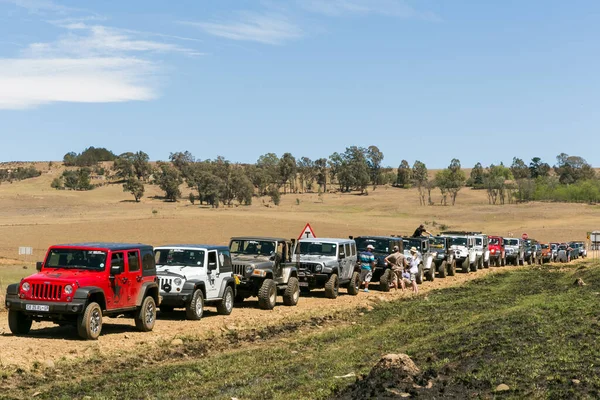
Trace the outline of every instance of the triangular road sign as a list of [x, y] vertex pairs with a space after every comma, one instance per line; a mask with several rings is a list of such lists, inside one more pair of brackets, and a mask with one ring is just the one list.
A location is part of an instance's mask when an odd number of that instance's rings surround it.
[[298, 238], [298, 240], [306, 238], [316, 238], [316, 236], [309, 223], [307, 223]]

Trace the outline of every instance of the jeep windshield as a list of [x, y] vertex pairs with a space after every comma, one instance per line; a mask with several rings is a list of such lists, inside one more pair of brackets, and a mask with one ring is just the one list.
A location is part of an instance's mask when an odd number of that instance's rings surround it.
[[267, 256], [273, 255], [275, 251], [276, 247], [276, 242], [272, 241], [256, 240], [233, 240], [230, 244], [230, 250], [232, 254], [244, 255]]
[[204, 262], [204, 251], [200, 250], [172, 249], [155, 249], [155, 259], [156, 265], [171, 266], [195, 266], [202, 267]]
[[333, 243], [317, 242], [300, 242], [298, 252], [302, 255], [310, 255], [333, 256], [337, 256], [337, 244]]
[[544, 249], [549, 249], [549, 245], [547, 244], [541, 244], [541, 248]]
[[96, 250], [70, 249], [51, 249], [46, 259], [44, 266], [45, 268], [68, 269], [83, 269], [99, 271], [104, 270], [107, 258], [107, 252]]
[[373, 245], [375, 253], [386, 253], [386, 254], [390, 253], [392, 249], [390, 247], [390, 241], [385, 239], [358, 238], [356, 240], [357, 247], [359, 251], [366, 251], [368, 245]]
[[451, 245], [456, 246], [467, 246], [467, 238], [461, 237], [452, 237], [451, 240]]
[[445, 247], [445, 239], [441, 238], [437, 238], [433, 237], [435, 238], [430, 238], [430, 247], [433, 249], [444, 249]]
[[505, 245], [512, 246], [518, 246], [519, 244], [519, 240], [517, 239], [505, 239], [504, 242]]
[[415, 247], [420, 253], [421, 249], [421, 245], [422, 241], [418, 239], [414, 239], [408, 238], [407, 239], [403, 239], [403, 243], [405, 251], [410, 250], [410, 248]]
[[500, 239], [498, 238], [490, 238], [489, 240], [489, 244], [492, 245], [500, 245]]

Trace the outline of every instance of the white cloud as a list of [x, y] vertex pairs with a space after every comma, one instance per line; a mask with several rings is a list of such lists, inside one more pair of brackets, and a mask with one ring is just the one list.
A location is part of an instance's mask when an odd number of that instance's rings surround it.
[[53, 13], [60, 14], [64, 14], [75, 11], [81, 11], [78, 9], [64, 6], [56, 3], [50, 0], [0, 0], [0, 3], [9, 3], [21, 8], [23, 8], [34, 14]]
[[406, 0], [298, 0], [299, 4], [305, 9], [309, 11], [330, 16], [339, 16], [351, 14], [376, 14], [394, 17], [434, 20], [440, 19], [433, 13], [425, 11], [420, 11], [413, 7]]
[[280, 14], [270, 13], [263, 14], [247, 12], [239, 13], [239, 18], [232, 21], [200, 22], [195, 22], [183, 21], [180, 23], [200, 28], [211, 35], [239, 41], [252, 41], [267, 44], [280, 44], [288, 40], [295, 39], [303, 36], [303, 31], [284, 16]]
[[0, 59], [0, 109], [24, 109], [55, 102], [73, 102], [94, 103], [150, 100], [156, 98], [157, 94], [148, 84], [148, 79], [153, 70], [153, 66], [150, 62], [133, 58], [104, 58], [71, 59], [67, 58], [37, 59]]

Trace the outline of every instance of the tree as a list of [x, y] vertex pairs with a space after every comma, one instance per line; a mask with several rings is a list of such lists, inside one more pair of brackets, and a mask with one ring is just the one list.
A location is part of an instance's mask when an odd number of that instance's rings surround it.
[[180, 172], [177, 169], [170, 165], [165, 163], [159, 163], [159, 169], [157, 174], [156, 181], [161, 189], [165, 192], [165, 199], [172, 202], [177, 201], [178, 198], [181, 197], [181, 193], [179, 187], [183, 182], [183, 179]]
[[77, 153], [73, 152], [69, 152], [65, 154], [63, 158], [63, 164], [66, 166], [74, 166], [77, 160]]
[[530, 173], [531, 178], [536, 179], [539, 177], [549, 177], [549, 172], [551, 168], [547, 163], [542, 162], [541, 158], [537, 157], [533, 157], [529, 165]]
[[135, 176], [134, 159], [135, 155], [133, 154], [135, 153], [127, 152], [119, 155], [115, 160], [113, 165], [113, 169], [115, 172], [115, 176], [123, 180], [127, 180], [130, 178]]
[[422, 205], [426, 205], [425, 200], [425, 185], [428, 180], [428, 171], [426, 166], [422, 161], [416, 160], [413, 165], [412, 170], [412, 182], [417, 188], [419, 192], [420, 204]]
[[264, 171], [264, 175], [267, 179], [267, 185], [279, 185], [279, 158], [276, 154], [272, 153], [267, 153], [267, 154], [260, 156], [257, 161], [256, 166]]
[[338, 172], [338, 181], [342, 190], [343, 191], [348, 192], [352, 189], [359, 190], [363, 194], [370, 181], [370, 176], [366, 153], [367, 153], [366, 149], [355, 146], [347, 147], [343, 155], [341, 155], [341, 163]]
[[483, 180], [484, 170], [481, 163], [479, 161], [472, 169], [470, 174], [470, 178], [467, 182], [467, 186], [471, 186], [475, 188], [479, 189], [483, 187]]
[[454, 206], [458, 193], [466, 183], [466, 177], [464, 173], [461, 169], [461, 165], [459, 159], [452, 159], [448, 168], [439, 172], [436, 175], [436, 183], [442, 193], [443, 204], [447, 205], [447, 201], [446, 197], [448, 193], [451, 197], [452, 203]]
[[286, 191], [286, 184], [289, 184], [290, 192], [292, 192], [297, 172], [297, 168], [296, 161], [294, 157], [291, 153], [284, 153], [278, 163], [280, 181], [283, 186], [285, 195]]
[[367, 148], [366, 153], [366, 159], [369, 170], [371, 182], [375, 189], [380, 182], [381, 168], [381, 164], [384, 158], [383, 153], [379, 150], [377, 146], [372, 145]]
[[134, 172], [137, 178], [145, 181], [150, 176], [152, 169], [149, 162], [149, 155], [142, 151], [139, 151], [134, 154], [132, 159], [133, 167]]
[[500, 165], [496, 166], [492, 164], [484, 171], [483, 178], [483, 185], [487, 192], [488, 198], [490, 204], [496, 204], [499, 200], [501, 205], [505, 203], [507, 186], [505, 181], [513, 179], [511, 171], [501, 163]]
[[517, 184], [519, 201], [529, 200], [529, 195], [525, 193], [525, 188], [527, 182], [531, 176], [531, 172], [529, 168], [521, 158], [514, 157], [513, 162], [510, 168], [513, 176]]
[[315, 175], [317, 180], [317, 184], [322, 188], [322, 193], [327, 192], [327, 159], [323, 158], [315, 160]]
[[143, 182], [137, 178], [131, 177], [123, 184], [123, 191], [131, 193], [134, 197], [136, 202], [139, 202], [143, 196], [145, 189]]
[[[329, 156], [328, 163], [329, 172], [330, 178], [330, 182], [333, 183], [336, 179], [342, 167], [343, 162], [343, 158], [342, 157], [339, 153], [335, 152], [333, 154]], [[340, 185], [340, 190], [342, 190], [342, 185]]]
[[170, 153], [169, 158], [174, 167], [178, 169], [187, 180], [186, 169], [190, 164], [195, 162], [195, 158], [189, 151], [180, 152]]
[[575, 183], [581, 180], [592, 179], [595, 177], [595, 172], [591, 166], [582, 157], [576, 156], [570, 156], [564, 153], [557, 156], [557, 163], [554, 167], [556, 175], [559, 176], [559, 182], [563, 184], [568, 184]]
[[409, 185], [412, 177], [412, 172], [410, 166], [406, 160], [402, 160], [398, 168], [396, 184], [399, 187], [405, 188]]
[[54, 178], [51, 184], [51, 187], [58, 190], [63, 190], [64, 188], [64, 182], [62, 177], [57, 177], [55, 178]]
[[235, 168], [232, 174], [231, 179], [231, 183], [234, 190], [234, 195], [239, 204], [251, 205], [254, 192], [254, 187], [252, 183], [240, 165], [238, 168]]
[[280, 193], [278, 187], [274, 186], [271, 186], [268, 193], [270, 197], [274, 204], [278, 206], [280, 203], [280, 197], [281, 199]]
[[312, 185], [312, 181], [315, 179], [316, 171], [315, 163], [311, 159], [307, 157], [302, 157], [297, 163], [298, 174], [300, 182], [301, 190], [304, 191], [306, 186], [311, 187]]

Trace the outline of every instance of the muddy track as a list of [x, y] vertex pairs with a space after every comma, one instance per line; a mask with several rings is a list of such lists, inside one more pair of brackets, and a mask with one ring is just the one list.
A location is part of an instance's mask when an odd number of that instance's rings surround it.
[[[9, 330], [6, 312], [0, 312], [0, 365], [13, 365], [28, 369], [34, 362], [42, 362], [85, 358], [97, 355], [106, 355], [126, 353], [136, 350], [141, 346], [158, 346], [179, 337], [211, 338], [217, 335], [229, 334], [233, 331], [250, 331], [256, 329], [262, 330], [271, 327], [276, 331], [280, 326], [334, 314], [336, 311], [368, 308], [378, 302], [412, 297], [411, 291], [393, 290], [387, 293], [377, 291], [377, 285], [372, 285], [373, 289], [368, 293], [361, 292], [356, 296], [347, 295], [344, 289], [336, 300], [326, 299], [323, 291], [314, 291], [310, 295], [301, 297], [297, 307], [284, 307], [280, 297], [274, 310], [267, 311], [259, 309], [256, 298], [251, 298], [236, 306], [230, 316], [219, 316], [214, 308], [208, 306], [201, 321], [187, 321], [183, 310], [177, 310], [172, 313], [159, 315], [153, 331], [148, 333], [137, 332], [132, 319], [120, 318], [105, 318], [102, 334], [97, 341], [85, 341], [79, 339], [75, 329], [70, 327], [60, 327], [52, 323], [34, 323], [28, 336], [14, 337]], [[426, 282], [419, 287], [421, 296], [430, 291], [446, 287], [456, 286], [492, 273], [503, 272], [525, 267], [504, 267], [502, 268], [491, 268], [467, 274], [458, 273], [454, 277], [437, 278], [432, 282]]]

